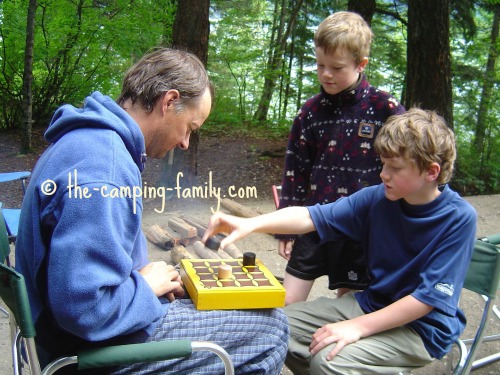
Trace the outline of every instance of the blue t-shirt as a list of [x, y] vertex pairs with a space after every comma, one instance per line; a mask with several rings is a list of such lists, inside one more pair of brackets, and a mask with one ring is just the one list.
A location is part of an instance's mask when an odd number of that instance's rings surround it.
[[370, 286], [355, 296], [360, 306], [367, 313], [379, 310], [409, 295], [434, 308], [429, 314], [408, 324], [421, 336], [430, 356], [441, 359], [450, 349], [452, 344], [461, 334], [465, 326], [465, 316], [458, 306], [458, 302], [473, 249], [476, 231], [476, 213], [473, 207], [447, 186], [443, 186], [442, 193], [433, 201], [424, 205], [413, 206], [403, 200], [391, 201], [385, 197], [383, 184], [369, 187], [331, 204], [308, 207], [311, 216], [322, 242], [350, 238], [361, 242], [366, 252]]

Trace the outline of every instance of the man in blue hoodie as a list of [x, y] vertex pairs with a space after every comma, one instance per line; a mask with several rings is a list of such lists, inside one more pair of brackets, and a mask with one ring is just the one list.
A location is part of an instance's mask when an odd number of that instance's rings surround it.
[[[286, 318], [281, 309], [235, 311], [197, 311], [189, 298], [175, 298], [183, 295], [182, 283], [176, 270], [164, 262], [150, 262], [147, 257], [147, 244], [141, 228], [142, 214], [142, 201], [140, 197], [112, 198], [106, 193], [114, 189], [142, 187], [141, 175], [147, 156], [161, 158], [174, 147], [188, 148], [190, 134], [201, 127], [210, 113], [213, 93], [205, 68], [195, 56], [185, 52], [163, 48], [146, 55], [129, 70], [125, 77], [121, 93], [116, 102], [98, 92], [88, 96], [82, 109], [67, 104], [57, 110], [45, 135], [50, 145], [36, 165], [24, 200], [16, 251], [16, 268], [25, 276], [33, 315], [37, 331], [37, 348], [42, 364], [64, 355], [74, 354], [77, 349], [111, 344], [181, 339], [214, 341], [226, 349], [234, 361], [236, 374], [279, 374], [285, 357], [289, 332]], [[109, 370], [116, 373], [159, 373], [218, 374], [222, 372], [222, 363], [211, 353], [197, 352], [187, 359], [178, 359]]]

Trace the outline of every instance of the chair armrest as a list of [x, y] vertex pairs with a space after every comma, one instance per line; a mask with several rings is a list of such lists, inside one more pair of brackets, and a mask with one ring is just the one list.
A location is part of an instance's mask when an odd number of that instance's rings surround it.
[[6, 182], [18, 180], [21, 180], [29, 178], [31, 174], [31, 172], [27, 171], [22, 171], [18, 172], [10, 172], [0, 173], [0, 183], [2, 182]]
[[485, 237], [484, 240], [482, 237], [481, 241], [482, 240], [489, 243], [497, 245], [500, 245], [500, 233], [498, 234], [490, 235]]
[[187, 340], [178, 340], [174, 341], [170, 341], [143, 343], [137, 344], [122, 345], [93, 349], [89, 349], [78, 353], [78, 368], [82, 370], [86, 369], [122, 365], [127, 365], [144, 362], [152, 362], [181, 357], [186, 357], [192, 354], [191, 342]]

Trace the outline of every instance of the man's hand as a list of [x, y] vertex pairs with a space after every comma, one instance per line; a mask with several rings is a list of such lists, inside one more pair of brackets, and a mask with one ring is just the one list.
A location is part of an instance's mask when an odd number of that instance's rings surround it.
[[163, 261], [156, 262], [151, 262], [138, 271], [150, 286], [157, 297], [164, 296], [171, 302], [177, 297], [182, 297], [184, 294], [184, 290], [182, 287], [182, 282], [179, 274], [172, 265], [168, 265]]
[[312, 355], [316, 354], [325, 347], [333, 343], [337, 343], [333, 349], [327, 356], [327, 360], [332, 360], [339, 351], [349, 344], [357, 342], [361, 337], [361, 329], [355, 322], [348, 320], [340, 322], [328, 324], [319, 329], [314, 334], [309, 349]]
[[293, 240], [280, 240], [279, 243], [278, 251], [280, 256], [287, 260], [290, 260], [291, 256], [291, 254], [294, 242]]

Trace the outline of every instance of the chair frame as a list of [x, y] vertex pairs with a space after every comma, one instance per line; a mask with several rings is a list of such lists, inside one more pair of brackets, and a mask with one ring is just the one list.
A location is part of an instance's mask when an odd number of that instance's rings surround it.
[[[20, 213], [21, 209], [19, 208], [4, 208], [4, 212], [3, 212], [9, 239], [9, 243], [15, 243], [17, 236]], [[0, 183], [6, 182], [10, 182], [19, 180], [21, 184], [23, 195], [26, 193], [26, 180], [31, 176], [31, 172], [27, 171], [20, 171], [16, 172], [6, 172], [0, 173]], [[0, 208], [2, 206], [0, 202]]]
[[4, 172], [0, 173], [0, 183], [5, 182], [20, 180], [21, 182], [22, 187], [23, 191], [24, 195], [26, 191], [26, 180], [31, 176], [31, 172], [27, 171], [20, 171], [18, 172]]
[[142, 362], [152, 362], [175, 358], [188, 357], [195, 351], [209, 351], [217, 355], [223, 362], [226, 375], [234, 375], [234, 366], [231, 358], [225, 349], [215, 343], [202, 341], [176, 340], [123, 345], [118, 345], [80, 351], [73, 356], [65, 357], [54, 360], [43, 369], [41, 369], [36, 349], [35, 338], [36, 334], [23, 275], [14, 270], [8, 262], [10, 250], [2, 209], [0, 207], [0, 255], [5, 262], [0, 262], [0, 288], [1, 296], [9, 310], [9, 317], [11, 326], [13, 373], [17, 375], [21, 373], [21, 362], [20, 349], [22, 343], [25, 350], [27, 362], [32, 375], [50, 375], [62, 368], [76, 363], [79, 370], [112, 366], [127, 365]]
[[[459, 361], [453, 371], [453, 375], [469, 374], [473, 370], [496, 361], [500, 359], [500, 352], [483, 358], [476, 359], [479, 349], [482, 343], [500, 339], [500, 334], [488, 336], [485, 336], [485, 331], [490, 317], [493, 312], [500, 319], [500, 314], [497, 307], [494, 304], [497, 290], [499, 285], [500, 275], [500, 234], [477, 239], [465, 282], [464, 288], [479, 294], [484, 299], [485, 303], [480, 322], [474, 338], [470, 339], [459, 339], [456, 343], [458, 347], [460, 356]], [[471, 345], [469, 350], [466, 345]], [[489, 267], [485, 271], [483, 267]], [[478, 268], [483, 272], [477, 272]]]

